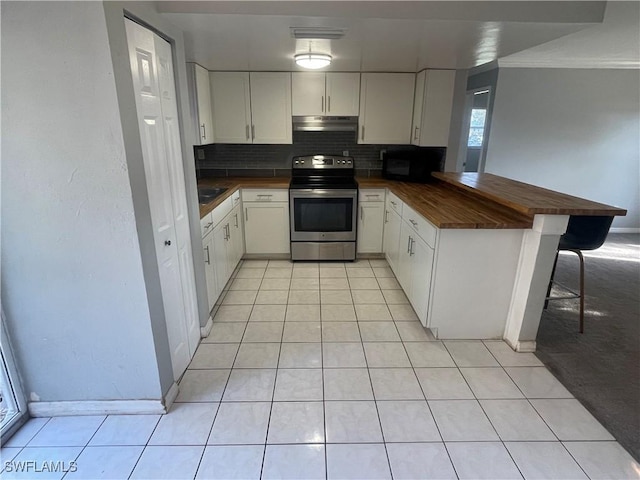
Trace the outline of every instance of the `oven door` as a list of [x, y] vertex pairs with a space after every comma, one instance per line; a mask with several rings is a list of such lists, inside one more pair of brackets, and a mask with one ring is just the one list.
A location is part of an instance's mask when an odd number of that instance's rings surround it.
[[291, 241], [356, 241], [357, 189], [315, 189], [290, 189], [290, 223]]

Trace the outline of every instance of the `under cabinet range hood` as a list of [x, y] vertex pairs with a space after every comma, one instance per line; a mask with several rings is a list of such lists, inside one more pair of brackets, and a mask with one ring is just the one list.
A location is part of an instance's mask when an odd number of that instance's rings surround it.
[[356, 132], [358, 128], [358, 116], [293, 116], [292, 118], [294, 131], [334, 132]]

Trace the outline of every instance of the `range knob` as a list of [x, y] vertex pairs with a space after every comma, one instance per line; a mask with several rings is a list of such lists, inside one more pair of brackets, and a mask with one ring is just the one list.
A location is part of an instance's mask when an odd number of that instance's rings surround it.
[[299, 164], [299, 161], [297, 160], [293, 163], [298, 164]]
[[301, 160], [300, 163], [303, 164], [305, 163], [304, 160]]

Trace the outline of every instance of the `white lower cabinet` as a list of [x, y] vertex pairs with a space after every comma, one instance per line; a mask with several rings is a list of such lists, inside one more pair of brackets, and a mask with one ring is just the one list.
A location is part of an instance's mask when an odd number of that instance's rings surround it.
[[429, 303], [431, 294], [431, 283], [434, 260], [434, 248], [436, 244], [437, 229], [425, 219], [408, 206], [403, 204], [395, 195], [389, 193], [386, 204], [385, 215], [385, 236], [384, 249], [385, 255], [401, 286], [424, 327], [428, 326]]
[[246, 253], [262, 255], [273, 254], [290, 254], [289, 214], [288, 191], [284, 189], [271, 189], [267, 190], [247, 189], [243, 191], [245, 246]]
[[216, 277], [214, 259], [214, 252], [213, 235], [210, 231], [203, 239], [203, 243], [205, 263], [205, 273], [207, 289], [208, 307], [210, 312], [213, 308], [222, 288], [218, 288]]
[[389, 264], [395, 272], [397, 268], [400, 250], [400, 245], [401, 215], [393, 205], [399, 206], [399, 212], [401, 212], [402, 204], [394, 195], [389, 193], [385, 202], [384, 223], [383, 251]]
[[[203, 239], [203, 244], [205, 260], [205, 275], [207, 284], [208, 304], [211, 311], [223, 289], [243, 255], [244, 249], [244, 243], [242, 225], [242, 216], [239, 192], [219, 206], [205, 218], [220, 218], [220, 211], [226, 212], [234, 202], [236, 206], [211, 228], [209, 227]], [[206, 226], [212, 222], [207, 221]]]
[[357, 253], [381, 253], [383, 250], [383, 238], [385, 207], [384, 201], [385, 195], [383, 189], [359, 189], [359, 196], [357, 234]]

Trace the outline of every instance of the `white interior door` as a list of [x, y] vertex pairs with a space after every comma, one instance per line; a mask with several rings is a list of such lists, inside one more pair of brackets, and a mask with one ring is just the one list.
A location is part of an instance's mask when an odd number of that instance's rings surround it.
[[[178, 379], [188, 365], [197, 345], [197, 339], [193, 340], [193, 322], [197, 322], [195, 305], [191, 298], [194, 285], [187, 219], [185, 191], [180, 150], [179, 133], [171, 59], [170, 46], [152, 32], [125, 18], [127, 35], [143, 154], [143, 159], [148, 193], [167, 329], [173, 367], [174, 379]], [[168, 50], [164, 49], [159, 41], [166, 43]], [[187, 225], [186, 240], [184, 229]], [[162, 101], [163, 96], [167, 96], [166, 101]]]

